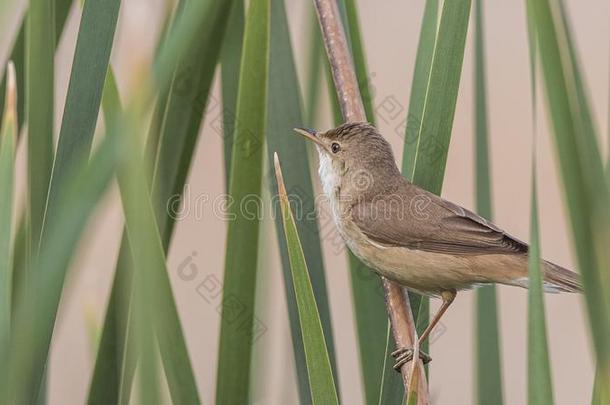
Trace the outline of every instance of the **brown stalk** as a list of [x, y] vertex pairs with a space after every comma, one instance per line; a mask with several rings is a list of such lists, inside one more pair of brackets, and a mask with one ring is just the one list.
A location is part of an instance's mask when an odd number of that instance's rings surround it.
[[[336, 0], [314, 0], [327, 54], [330, 62], [333, 78], [342, 114], [346, 122], [358, 122], [367, 121], [361, 97], [351, 55], [348, 49], [345, 33], [341, 20]], [[386, 304], [392, 327], [394, 340], [397, 347], [413, 347], [416, 336], [416, 329], [408, 299], [408, 292], [397, 284], [382, 277], [386, 300]], [[417, 357], [414, 369], [417, 374], [418, 388], [418, 404], [424, 405], [429, 403], [427, 383], [422, 362]], [[408, 364], [404, 364], [401, 369], [405, 391], [408, 392], [410, 385], [412, 367]]]

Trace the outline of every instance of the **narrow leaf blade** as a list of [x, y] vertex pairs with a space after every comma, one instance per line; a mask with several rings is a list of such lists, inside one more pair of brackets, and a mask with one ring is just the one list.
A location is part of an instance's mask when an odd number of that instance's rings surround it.
[[306, 359], [312, 399], [313, 404], [339, 404], [326, 344], [320, 318], [307, 267], [285, 187], [279, 162], [276, 153], [274, 161], [282, 214], [283, 225], [292, 273], [292, 277], [298, 310], [303, 342], [305, 349]]
[[[231, 178], [229, 184], [229, 195], [235, 203], [230, 205], [229, 213], [233, 219], [228, 223], [227, 243], [223, 289], [222, 317], [219, 346], [216, 397], [217, 403], [243, 403], [248, 402], [251, 357], [253, 338], [253, 311], [255, 298], [259, 227], [259, 217], [250, 215], [238, 208], [249, 200], [261, 198], [262, 164], [266, 115], [269, 52], [270, 0], [259, 0], [250, 3], [246, 20], [237, 105], [235, 130], [231, 163]], [[245, 308], [238, 320], [233, 319], [235, 305]]]

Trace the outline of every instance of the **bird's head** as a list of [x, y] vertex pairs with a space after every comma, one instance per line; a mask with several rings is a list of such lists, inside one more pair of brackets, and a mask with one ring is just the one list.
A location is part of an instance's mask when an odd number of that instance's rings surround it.
[[346, 123], [324, 132], [320, 132], [313, 129], [295, 128], [295, 131], [314, 143], [318, 152], [320, 160], [320, 173], [323, 184], [327, 181], [325, 177], [331, 175], [339, 177], [344, 185], [346, 176], [356, 182], [362, 182], [363, 175], [371, 181], [384, 181], [389, 176], [400, 175], [395, 162], [391, 147], [375, 127], [368, 123], [358, 122], [356, 123]]

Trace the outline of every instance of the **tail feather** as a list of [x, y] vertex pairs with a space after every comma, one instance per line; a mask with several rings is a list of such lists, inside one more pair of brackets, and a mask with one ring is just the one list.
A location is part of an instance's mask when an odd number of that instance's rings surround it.
[[543, 279], [545, 292], [582, 292], [582, 286], [580, 276], [576, 273], [548, 261], [543, 261], [544, 265], [544, 274]]

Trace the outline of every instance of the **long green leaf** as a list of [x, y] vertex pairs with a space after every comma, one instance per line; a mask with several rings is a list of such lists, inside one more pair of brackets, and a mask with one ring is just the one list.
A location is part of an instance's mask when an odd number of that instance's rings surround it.
[[384, 356], [384, 366], [380, 386], [380, 395], [377, 404], [379, 405], [392, 404], [402, 404], [405, 394], [404, 386], [401, 376], [393, 368], [394, 363], [391, 354], [394, 350], [394, 342], [392, 334], [391, 324], [387, 320], [386, 335], [386, 346]]
[[[126, 112], [121, 122], [115, 121], [110, 123], [111, 128], [122, 125], [121, 135], [126, 138], [126, 148], [131, 158], [126, 160], [119, 170], [118, 178], [134, 272], [134, 329], [139, 365], [140, 399], [142, 403], [154, 405], [160, 403], [158, 367], [156, 363], [155, 330], [159, 330], [159, 323], [163, 328], [180, 327], [180, 325], [166, 323], [167, 313], [162, 306], [173, 301], [173, 297], [167, 295], [167, 291], [161, 287], [163, 276], [167, 277], [164, 254], [147, 183], [150, 176], [146, 174], [145, 155], [142, 159], [141, 148], [137, 139], [144, 130], [142, 122], [143, 114], [134, 106], [134, 110]], [[192, 392], [189, 376], [187, 376], [178, 398], [182, 401], [176, 403], [199, 403], [196, 387]], [[183, 347], [177, 347], [177, 355]], [[187, 357], [187, 368], [191, 368]], [[168, 375], [172, 372], [168, 369]], [[172, 393], [176, 399], [176, 394]]]
[[89, 153], [98, 116], [102, 93], [115, 31], [121, 0], [110, 0], [105, 2], [93, 1], [85, 2], [81, 19], [72, 69], [68, 89], [55, 160], [53, 166], [46, 205], [45, 220], [53, 214], [60, 191], [59, 186], [63, 181], [63, 177], [71, 170], [75, 157]]
[[17, 125], [16, 98], [17, 92], [14, 65], [10, 64], [7, 70], [8, 81], [6, 98], [7, 102], [5, 107], [0, 134], [0, 348], [4, 347], [8, 340], [10, 333], [12, 298], [12, 275], [13, 271], [12, 246], [12, 220], [14, 185], [14, 168]]
[[610, 382], [610, 321], [607, 316], [610, 306], [610, 280], [609, 274], [610, 258], [608, 258], [607, 245], [610, 241], [610, 220], [607, 208], [610, 202], [595, 132], [590, 112], [564, 11], [561, 2], [545, 0], [527, 0], [528, 18], [533, 21], [539, 43], [538, 47], [544, 80], [547, 105], [551, 117], [566, 199], [570, 215], [574, 243], [584, 286], [588, 312], [600, 378], [606, 387]]
[[31, 256], [37, 253], [45, 211], [46, 200], [53, 163], [54, 98], [55, 9], [55, 2], [50, 0], [32, 2], [28, 11], [26, 26], [26, 117], [28, 124], [28, 218], [29, 250]]
[[[14, 43], [10, 57], [10, 61], [14, 62], [17, 80], [17, 108], [18, 128], [21, 129], [25, 118], [24, 110], [25, 98], [24, 96], [25, 88], [24, 74], [25, 70], [25, 29], [26, 24], [22, 24]], [[55, 30], [56, 38], [55, 45], [57, 45], [64, 28], [70, 8], [72, 4], [72, 0], [55, 0]], [[6, 75], [0, 85], [0, 110], [3, 110], [4, 103], [5, 81]], [[17, 136], [19, 140], [20, 133], [18, 130]]]
[[[0, 355], [5, 365], [0, 372], [0, 404], [21, 403], [39, 391], [40, 378], [46, 357], [65, 276], [75, 249], [89, 217], [109, 184], [120, 161], [123, 157], [121, 139], [115, 136], [104, 139], [88, 165], [88, 156], [82, 156], [67, 177], [68, 183], [63, 185], [57, 211], [47, 224], [51, 237], [42, 239], [38, 257], [32, 263], [32, 270], [38, 275], [29, 279], [18, 294], [9, 350], [4, 350]], [[35, 291], [35, 295], [28, 292]]]
[[222, 91], [223, 125], [222, 129], [223, 133], [224, 160], [225, 170], [225, 189], [229, 190], [229, 184], [231, 164], [231, 155], [233, 147], [233, 137], [235, 129], [235, 113], [237, 105], [237, 98], [239, 79], [240, 65], [243, 45], [244, 25], [244, 0], [233, 1], [233, 5], [229, 19], [229, 24], [221, 55], [221, 85]]
[[[319, 311], [333, 369], [336, 370], [332, 329], [318, 224], [314, 215], [315, 209], [314, 193], [307, 155], [306, 142], [292, 132], [295, 126], [304, 126], [301, 110], [300, 94], [296, 69], [290, 40], [284, 0], [271, 0], [271, 31], [269, 76], [274, 79], [269, 81], [267, 146], [269, 161], [272, 161], [273, 153], [277, 152], [286, 158], [285, 171], [287, 182], [296, 186], [290, 190], [291, 198], [298, 199], [301, 213], [296, 223], [301, 236], [303, 249], [308, 260], [312, 285]], [[295, 358], [301, 403], [311, 403], [310, 392], [304, 351], [297, 308], [285, 238], [278, 237], [280, 248], [285, 289], [287, 300], [293, 347]], [[278, 235], [282, 235], [282, 219], [276, 215], [276, 230]], [[272, 195], [277, 195], [276, 183], [271, 181]]]
[[292, 275], [293, 288], [297, 303], [299, 317], [309, 379], [309, 384], [311, 392], [312, 403], [330, 405], [339, 403], [332, 370], [317, 305], [295, 222], [293, 217], [285, 187], [279, 162], [276, 153], [274, 160], [284, 231]]
[[[173, 82], [166, 96], [159, 101], [153, 121], [160, 122], [157, 136], [149, 135], [147, 150], [155, 152], [154, 178], [152, 182], [155, 210], [165, 253], [169, 247], [174, 223], [174, 219], [165, 209], [170, 198], [181, 195], [190, 165], [213, 75], [218, 58], [219, 48], [223, 41], [223, 35], [230, 3], [225, 1], [215, 1], [208, 3], [214, 6], [205, 15], [205, 21], [201, 23], [196, 47], [185, 55], [176, 68]], [[89, 397], [89, 404], [102, 404], [122, 398], [128, 400], [135, 365], [129, 362], [128, 348], [130, 344], [125, 340], [130, 336], [124, 316], [130, 305], [130, 295], [121, 291], [131, 291], [131, 261], [128, 242], [125, 237], [122, 242], [114, 280], [103, 329], [101, 341]], [[110, 99], [108, 103], [104, 103], [104, 111], [112, 108], [113, 103]]]
[[542, 281], [538, 219], [538, 208], [536, 184], [535, 159], [534, 157], [532, 172], [532, 189], [530, 231], [529, 270], [528, 315], [528, 404], [547, 405], [553, 404], [551, 373], [547, 343], [547, 338]]
[[259, 227], [260, 217], [239, 209], [249, 202], [258, 203], [261, 193], [263, 146], [266, 121], [270, 23], [270, 0], [256, 0], [251, 2], [247, 14], [240, 74], [229, 188], [229, 194], [234, 202], [229, 209], [232, 219], [228, 225], [220, 338], [219, 349], [216, 399], [217, 403], [244, 403], [248, 401], [253, 329], [253, 312], [255, 297]]
[[425, 103], [426, 92], [428, 87], [438, 23], [438, 9], [439, 0], [426, 0], [419, 36], [419, 40], [411, 86], [407, 119], [407, 123], [405, 129], [405, 139], [403, 152], [402, 173], [412, 173], [415, 165], [415, 158]]
[[[53, 26], [53, 7], [46, 2], [33, 2], [45, 4], [45, 8], [38, 10], [31, 8], [28, 17], [28, 69], [28, 85], [27, 95], [30, 99], [27, 106], [29, 141], [30, 213], [31, 245], [35, 249], [46, 240], [57, 237], [46, 230], [45, 222], [56, 216], [55, 209], [62, 193], [61, 187], [69, 183], [66, 176], [74, 172], [79, 161], [88, 155], [97, 117], [102, 88], [106, 71], [118, 10], [119, 0], [114, 0], [109, 3], [89, 2], [85, 4], [64, 114], [57, 155], [53, 165], [51, 184], [47, 183], [51, 172], [53, 113], [52, 104], [53, 86], [53, 76], [48, 77], [49, 71], [37, 72], [49, 64], [51, 74], [53, 70], [54, 45], [48, 50], [49, 37], [53, 42], [55, 38], [54, 30], [45, 26]], [[41, 363], [34, 367], [34, 381], [41, 381], [53, 327], [51, 322], [49, 331], [42, 334], [48, 340], [36, 361]], [[46, 102], [49, 97], [51, 107], [38, 105], [42, 101]], [[40, 45], [38, 38], [42, 36], [45, 41]]]
[[[480, 287], [476, 293], [476, 345], [477, 357], [476, 368], [478, 403], [482, 405], [491, 403], [500, 405], [503, 403], [498, 320], [497, 315], [497, 302], [495, 285]], [[476, 164], [476, 208], [478, 213], [488, 220], [492, 219], [491, 189], [488, 138], [485, 60], [483, 21], [483, 4], [482, 0], [475, 0], [475, 15], [475, 126], [476, 148], [475, 152]]]
[[429, 80], [426, 93], [419, 134], [417, 141], [415, 161], [412, 173], [405, 173], [416, 184], [437, 194], [441, 192], [443, 178], [458, 92], [471, 4], [471, 0], [457, 0], [444, 3], [433, 55]]

